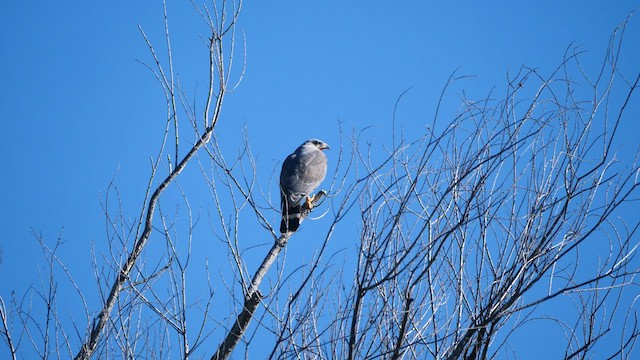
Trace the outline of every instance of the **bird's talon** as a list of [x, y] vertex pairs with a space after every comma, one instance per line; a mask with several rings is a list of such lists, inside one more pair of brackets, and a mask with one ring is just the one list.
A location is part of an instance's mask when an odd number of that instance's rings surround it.
[[306, 201], [306, 206], [308, 209], [312, 209], [313, 205], [313, 202], [315, 198], [315, 195], [311, 196], [307, 196]]

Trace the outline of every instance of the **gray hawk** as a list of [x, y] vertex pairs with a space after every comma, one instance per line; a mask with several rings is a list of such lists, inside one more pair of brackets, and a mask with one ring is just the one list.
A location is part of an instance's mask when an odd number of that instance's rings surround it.
[[329, 146], [321, 140], [311, 139], [306, 141], [296, 149], [294, 153], [290, 154], [283, 163], [280, 178], [282, 217], [280, 228], [281, 233], [292, 232], [296, 231], [299, 226], [305, 201], [308, 209], [311, 205], [311, 200], [308, 196], [315, 190], [325, 177], [327, 169], [327, 159], [322, 150], [329, 149]]

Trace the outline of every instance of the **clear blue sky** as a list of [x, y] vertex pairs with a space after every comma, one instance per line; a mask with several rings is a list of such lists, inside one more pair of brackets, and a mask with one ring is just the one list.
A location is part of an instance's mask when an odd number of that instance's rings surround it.
[[[452, 1], [446, 2], [330, 1], [245, 1], [239, 25], [247, 41], [247, 71], [239, 88], [228, 96], [218, 132], [223, 146], [231, 152], [240, 145], [242, 127], [246, 127], [255, 154], [259, 157], [259, 175], [267, 181], [273, 170], [286, 155], [308, 137], [317, 137], [332, 145], [339, 143], [337, 124], [340, 119], [347, 129], [373, 126], [369, 135], [382, 143], [387, 142], [394, 102], [405, 89], [412, 87], [400, 112], [402, 125], [409, 129], [418, 128], [431, 116], [443, 85], [454, 70], [461, 67], [460, 73], [477, 76], [464, 87], [477, 97], [504, 83], [507, 71], [515, 71], [522, 65], [540, 68], [543, 73], [553, 70], [571, 44], [586, 50], [585, 61], [601, 62], [612, 30], [635, 8], [640, 7], [640, 1]], [[115, 174], [128, 217], [136, 217], [149, 173], [149, 158], [155, 154], [163, 126], [165, 107], [162, 92], [152, 75], [136, 59], [151, 62], [148, 51], [138, 31], [139, 23], [155, 44], [163, 45], [162, 4], [158, 1], [115, 1], [104, 2], [72, 1], [3, 1], [0, 6], [0, 70], [3, 87], [0, 101], [2, 132], [0, 151], [4, 160], [0, 175], [0, 245], [2, 252], [0, 296], [6, 297], [12, 290], [23, 293], [30, 284], [38, 284], [41, 253], [31, 231], [41, 232], [52, 243], [62, 230], [66, 242], [61, 256], [75, 275], [88, 291], [95, 291], [89, 269], [89, 242], [104, 243], [105, 223], [99, 200]], [[187, 95], [205, 91], [207, 52], [200, 38], [207, 30], [187, 1], [167, 1], [176, 69]], [[640, 66], [640, 13], [627, 29], [622, 65], [637, 72]], [[637, 148], [639, 124], [626, 124], [622, 142]]]

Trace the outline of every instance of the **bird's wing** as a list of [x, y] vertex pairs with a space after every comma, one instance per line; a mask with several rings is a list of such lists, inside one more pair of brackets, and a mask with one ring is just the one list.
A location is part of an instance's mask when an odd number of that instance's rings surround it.
[[326, 174], [327, 166], [327, 160], [325, 155], [319, 149], [310, 153], [305, 160], [306, 162], [302, 169], [303, 169], [300, 179], [307, 187], [308, 191], [306, 195], [310, 194], [324, 179]]

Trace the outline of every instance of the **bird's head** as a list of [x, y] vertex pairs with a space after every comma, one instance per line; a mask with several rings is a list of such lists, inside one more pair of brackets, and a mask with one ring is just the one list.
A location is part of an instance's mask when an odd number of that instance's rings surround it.
[[328, 150], [330, 149], [329, 145], [322, 141], [317, 139], [308, 139], [303, 145], [303, 146], [308, 145], [315, 146], [317, 149], [322, 150]]

